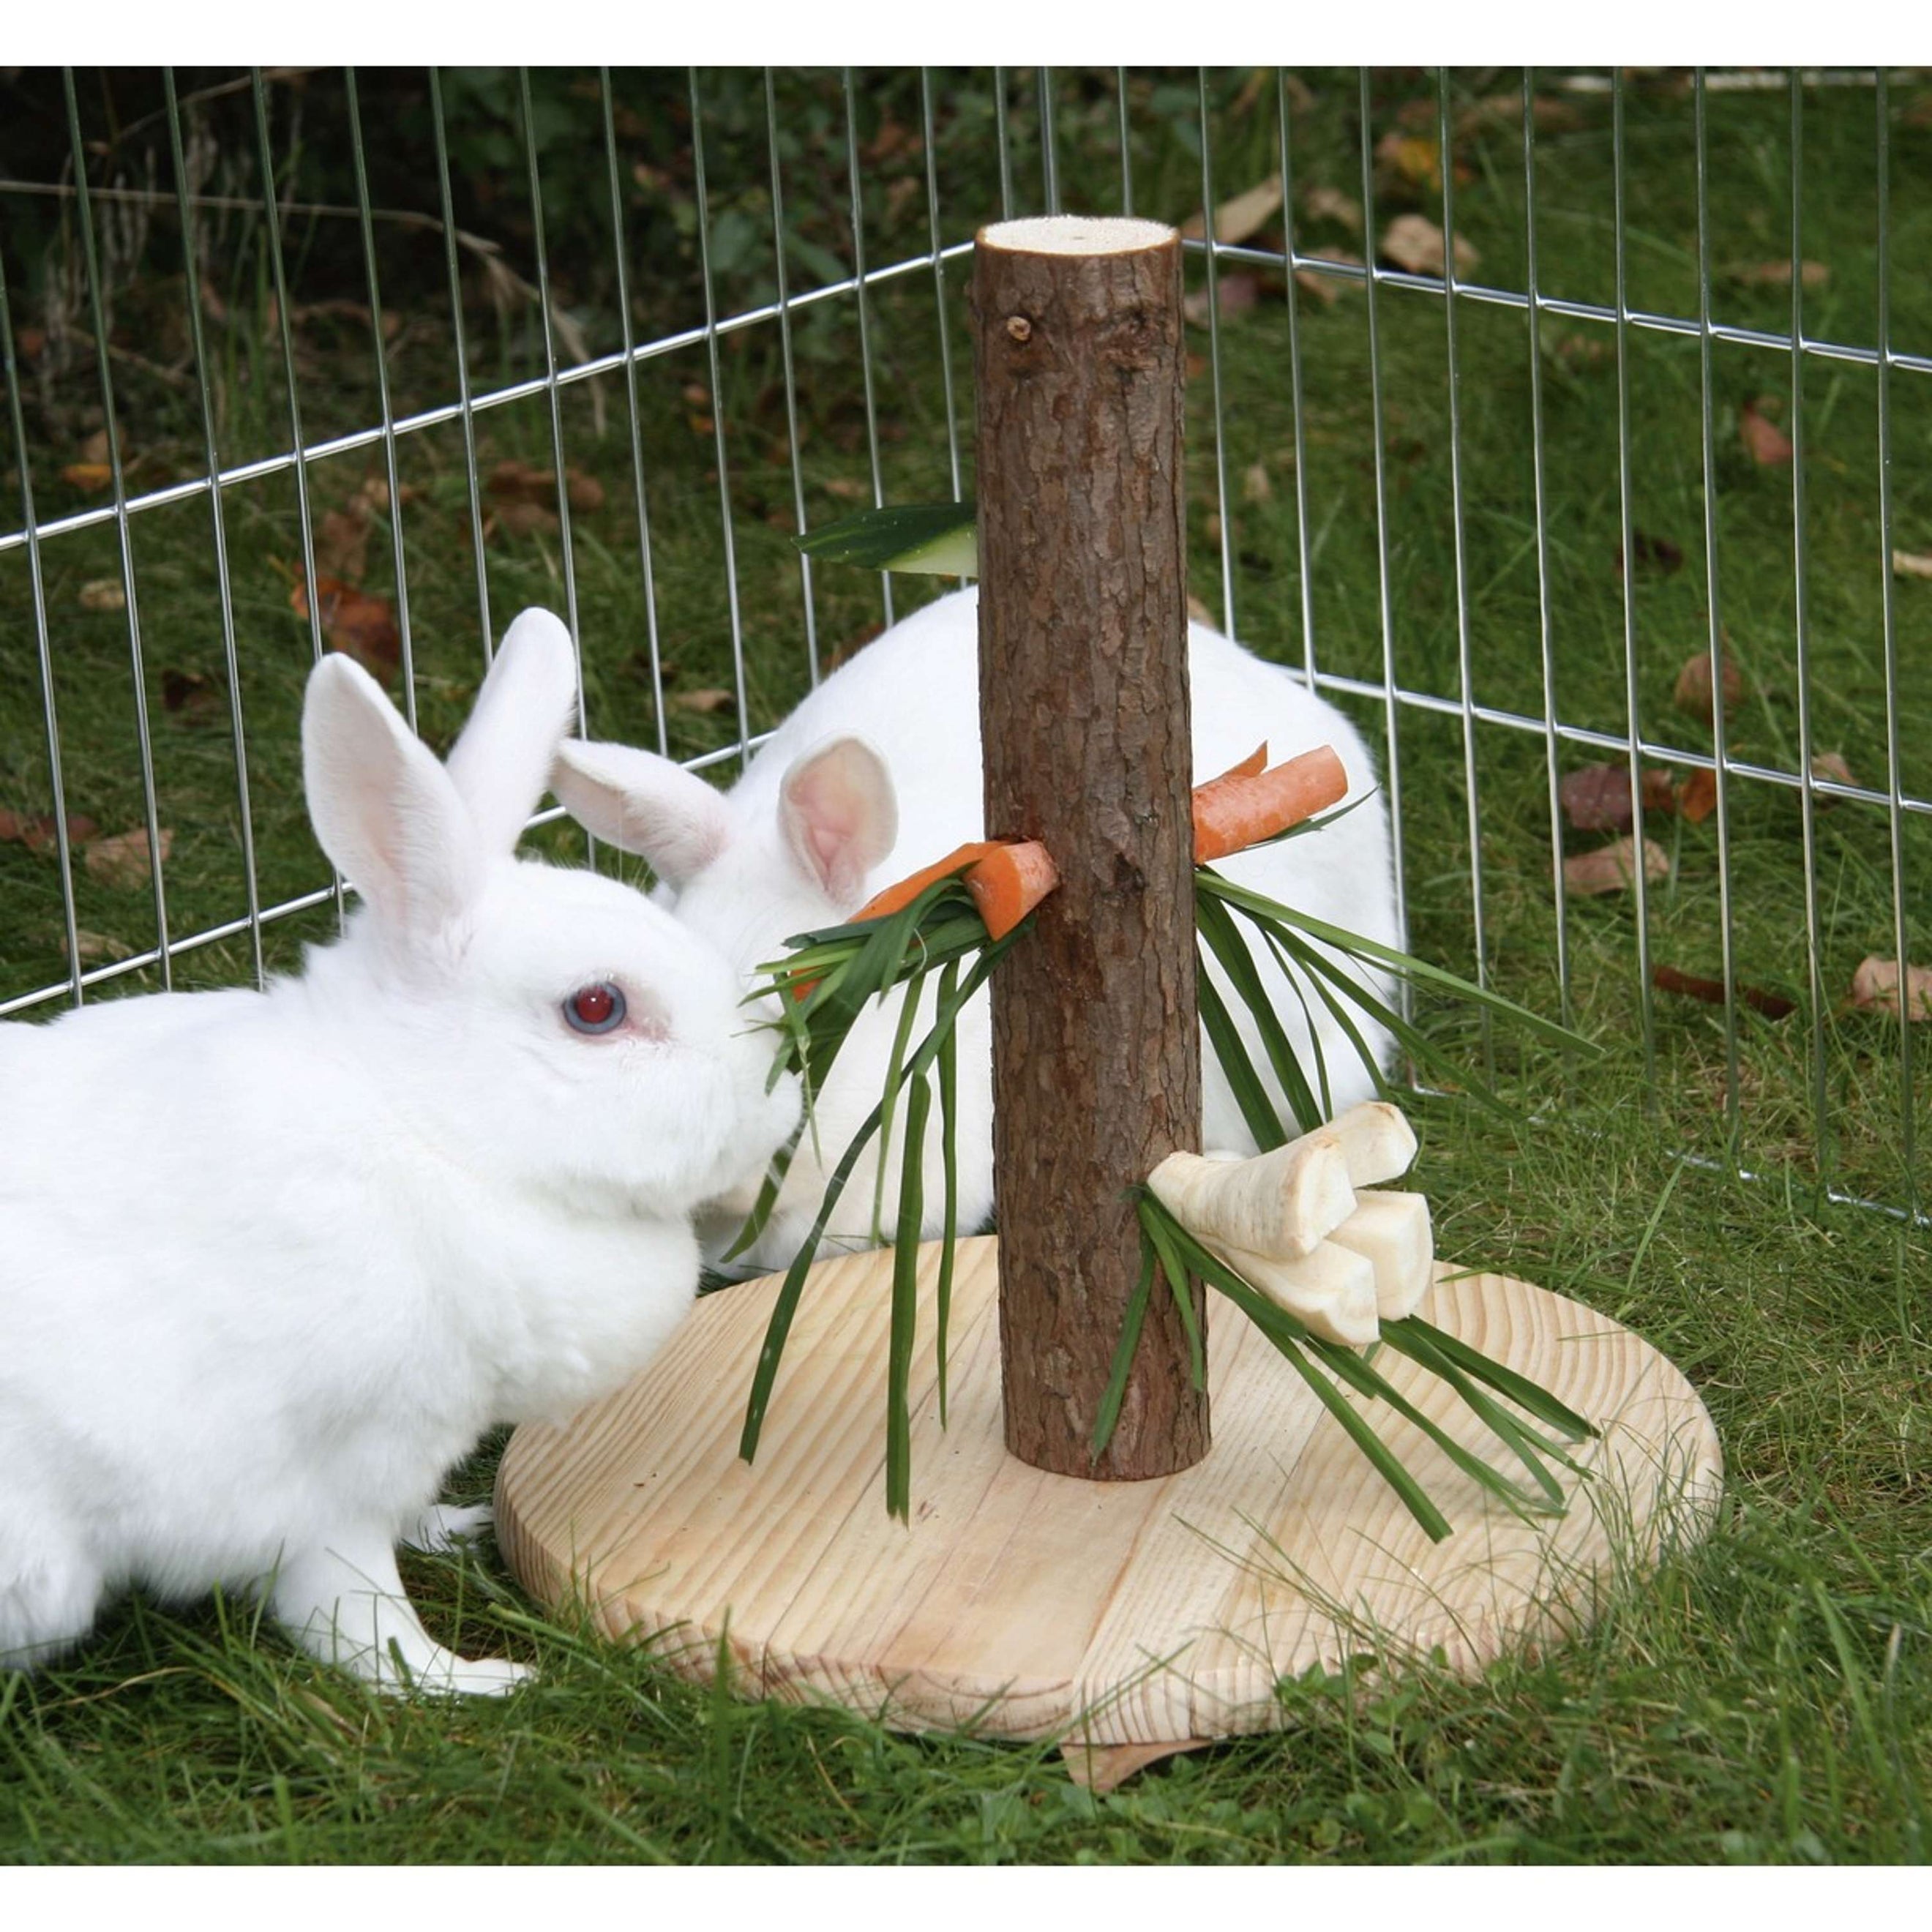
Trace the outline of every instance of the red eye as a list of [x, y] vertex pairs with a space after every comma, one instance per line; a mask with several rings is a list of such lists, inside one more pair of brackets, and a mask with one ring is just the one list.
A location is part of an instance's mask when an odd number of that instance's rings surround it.
[[564, 1002], [563, 1012], [568, 1023], [578, 1032], [595, 1034], [610, 1032], [621, 1023], [626, 1016], [626, 1004], [621, 990], [608, 982], [601, 982], [579, 989]]

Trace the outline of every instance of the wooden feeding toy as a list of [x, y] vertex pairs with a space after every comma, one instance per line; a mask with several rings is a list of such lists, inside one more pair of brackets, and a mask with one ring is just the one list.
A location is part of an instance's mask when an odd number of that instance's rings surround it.
[[[808, 1056], [854, 958], [884, 932], [910, 958], [916, 926], [972, 935], [943, 956], [941, 1016], [991, 979], [998, 1236], [918, 1244], [918, 1204], [903, 1193], [896, 1245], [812, 1264], [707, 1297], [644, 1374], [564, 1427], [520, 1429], [500, 1466], [497, 1534], [517, 1575], [543, 1601], [578, 1600], [613, 1638], [650, 1642], [679, 1670], [749, 1695], [832, 1700], [893, 1725], [1113, 1745], [1175, 1744], [1278, 1726], [1280, 1681], [1372, 1649], [1387, 1667], [1436, 1650], [1466, 1670], [1586, 1624], [1605, 1586], [1708, 1521], [1720, 1466], [1709, 1417], [1682, 1375], [1629, 1330], [1558, 1294], [1436, 1258], [1426, 1201], [1402, 1187], [1416, 1142], [1396, 1106], [1371, 1102], [1298, 1135], [1244, 1106], [1261, 1154], [1244, 1159], [1200, 1150], [1202, 1000], [1196, 930], [1221, 959], [1237, 920], [1270, 918], [1202, 865], [1251, 842], [1257, 782], [1285, 824], [1334, 804], [1346, 787], [1330, 752], [1268, 767], [1265, 753], [1198, 791], [1192, 788], [1180, 462], [1180, 248], [1174, 231], [1148, 222], [1058, 218], [989, 227], [976, 246], [980, 673], [988, 839], [914, 878], [778, 972], [794, 1052]], [[908, 1056], [901, 1102], [909, 1146], [946, 1083], [943, 1041]]]

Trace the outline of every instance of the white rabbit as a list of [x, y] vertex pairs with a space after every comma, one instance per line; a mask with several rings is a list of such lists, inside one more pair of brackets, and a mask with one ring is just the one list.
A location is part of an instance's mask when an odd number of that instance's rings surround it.
[[[551, 783], [568, 809], [599, 836], [648, 859], [661, 881], [656, 896], [745, 971], [782, 956], [788, 937], [839, 922], [875, 890], [982, 833], [976, 591], [969, 589], [935, 601], [866, 646], [811, 693], [756, 753], [728, 795], [661, 757], [624, 746], [573, 742], [563, 746]], [[1392, 946], [1400, 945], [1388, 824], [1370, 755], [1353, 724], [1296, 678], [1202, 624], [1188, 627], [1196, 782], [1228, 769], [1265, 737], [1274, 764], [1323, 743], [1333, 745], [1361, 802], [1331, 826], [1221, 862], [1223, 874], [1319, 919]], [[784, 1267], [807, 1234], [830, 1170], [878, 1096], [902, 994], [882, 1012], [876, 1004], [855, 1024], [822, 1090], [771, 1220], [744, 1264], [759, 1270]], [[959, 1029], [958, 1201], [961, 1232], [982, 1224], [992, 1211], [989, 1001], [982, 992], [962, 1015]], [[1268, 955], [1257, 962], [1310, 1084], [1320, 1091], [1308, 1045], [1311, 1012], [1336, 1112], [1372, 1095], [1374, 1084], [1354, 1047], [1312, 990], [1299, 998]], [[886, 1230], [895, 1224], [899, 1156], [891, 1150], [883, 1184], [870, 1155], [856, 1168], [821, 1250], [848, 1249], [872, 1240], [876, 1188]], [[1255, 1144], [1213, 1054], [1204, 1048], [1204, 1144], [1252, 1153]], [[699, 1222], [709, 1255], [722, 1254], [755, 1194], [752, 1189]], [[1282, 1118], [1291, 1118], [1244, 1007], [1228, 1001]], [[1364, 1040], [1385, 1066], [1390, 1042], [1384, 1030], [1352, 1010]], [[925, 1200], [941, 1204], [937, 1172], [928, 1177]], [[1369, 974], [1370, 990], [1388, 1000], [1387, 980]], [[943, 1205], [934, 1205], [924, 1232], [935, 1235]]]
[[434, 1506], [440, 1478], [494, 1424], [566, 1416], [649, 1359], [691, 1306], [700, 1268], [692, 1210], [764, 1168], [798, 1118], [795, 1084], [767, 1091], [771, 1036], [748, 1030], [736, 975], [701, 938], [616, 881], [511, 856], [574, 710], [570, 637], [554, 616], [530, 610], [513, 624], [446, 769], [410, 733], [378, 686], [346, 658], [330, 656], [311, 674], [302, 718], [306, 794], [320, 844], [363, 897], [344, 937], [267, 988], [133, 998], [0, 1034], [0, 1664], [32, 1666], [84, 1637], [103, 1599], [132, 1584], [178, 1603], [220, 1586], [263, 1589], [274, 1615], [308, 1651], [386, 1687], [501, 1692], [528, 1673], [508, 1660], [464, 1660], [430, 1640], [403, 1593], [393, 1544], [444, 1540], [488, 1516]]

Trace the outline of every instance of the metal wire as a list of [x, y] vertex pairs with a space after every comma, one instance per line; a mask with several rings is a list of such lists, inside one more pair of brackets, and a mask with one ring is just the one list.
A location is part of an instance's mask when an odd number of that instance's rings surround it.
[[[1228, 488], [1238, 442], [1223, 434], [1238, 408], [1235, 332], [1222, 326], [1220, 294], [1237, 267], [1279, 272], [1286, 284], [1286, 384], [1293, 414], [1299, 669], [1312, 688], [1365, 700], [1382, 711], [1386, 791], [1392, 807], [1398, 916], [1407, 926], [1402, 728], [1405, 716], [1453, 719], [1460, 731], [1476, 976], [1486, 982], [1502, 968], [1492, 958], [1479, 782], [1486, 733], [1526, 734], [1540, 750], [1547, 787], [1556, 974], [1565, 1018], [1574, 1018], [1571, 910], [1565, 902], [1562, 763], [1576, 755], [1610, 756], [1627, 764], [1632, 794], [1634, 838], [1645, 837], [1642, 768], [1711, 772], [1715, 778], [1718, 910], [1726, 988], [1735, 989], [1735, 822], [1745, 787], [1766, 787], [1792, 796], [1802, 820], [1809, 1098], [1823, 1192], [1829, 1198], [1858, 1199], [1835, 1184], [1832, 1097], [1828, 1088], [1826, 911], [1816, 813], [1840, 800], [1884, 812], [1889, 837], [1892, 943], [1902, 968], [1909, 959], [1910, 837], [1932, 802], [1908, 788], [1898, 595], [1889, 564], [1899, 515], [1895, 385], [1932, 374], [1932, 355], [1900, 351], [1892, 338], [1891, 154], [1887, 76], [1870, 74], [1876, 108], [1878, 314], [1874, 340], [1863, 343], [1808, 334], [1803, 279], [1803, 122], [1806, 88], [1820, 82], [1802, 70], [1778, 82], [1790, 94], [1791, 304], [1786, 326], [1761, 330], [1720, 318], [1715, 294], [1708, 96], [1736, 76], [1699, 74], [1693, 84], [1698, 248], [1694, 314], [1630, 305], [1624, 82], [1620, 71], [1600, 84], [1610, 94], [1616, 288], [1611, 303], [1588, 302], [1546, 289], [1540, 251], [1538, 126], [1534, 70], [1522, 74], [1521, 173], [1526, 270], [1520, 288], [1464, 279], [1455, 258], [1456, 188], [1449, 75], [1438, 73], [1433, 107], [1442, 164], [1444, 268], [1438, 276], [1310, 254], [1298, 232], [1290, 81], [1275, 77], [1285, 232], [1280, 248], [1222, 241], [1214, 225], [1217, 183], [1231, 164], [1216, 137], [1209, 74], [1198, 70], [1194, 88], [1200, 132], [1199, 190], [1209, 231], [1187, 247], [1199, 256], [1208, 304], [1206, 316], [1222, 621], [1231, 631], [1238, 614], [1236, 503]], [[410, 658], [410, 548], [405, 547], [398, 461], [404, 439], [452, 424], [460, 429], [478, 612], [487, 657], [492, 636], [478, 421], [486, 412], [542, 398], [557, 482], [565, 597], [573, 637], [578, 631], [577, 565], [589, 569], [594, 535], [572, 540], [563, 424], [564, 392], [622, 373], [657, 746], [668, 754], [659, 582], [647, 488], [644, 385], [662, 358], [702, 349], [710, 370], [722, 574], [737, 708], [734, 743], [691, 761], [693, 769], [741, 760], [763, 740], [753, 730], [723, 382], [724, 338], [776, 325], [782, 365], [794, 523], [808, 526], [799, 370], [794, 344], [799, 317], [824, 303], [855, 311], [874, 502], [886, 497], [881, 450], [879, 333], [897, 379], [904, 346], [927, 358], [944, 398], [947, 472], [956, 498], [970, 486], [968, 441], [958, 416], [946, 269], [971, 247], [946, 244], [939, 136], [957, 133], [932, 70], [917, 70], [923, 142], [924, 248], [881, 266], [869, 263], [861, 169], [860, 79], [840, 73], [852, 271], [811, 290], [792, 288], [778, 77], [763, 75], [776, 298], [721, 309], [714, 250], [726, 195], [744, 184], [707, 181], [705, 116], [695, 71], [688, 78], [704, 323], [638, 341], [632, 314], [625, 176], [608, 72], [599, 73], [620, 346], [560, 363], [528, 74], [516, 88], [533, 238], [543, 365], [537, 374], [472, 386], [467, 350], [459, 248], [492, 246], [456, 228], [442, 72], [428, 75], [440, 218], [373, 207], [364, 130], [354, 70], [344, 71], [356, 203], [350, 208], [301, 203], [279, 190], [270, 140], [270, 76], [252, 69], [242, 86], [251, 92], [260, 196], [212, 194], [190, 179], [184, 154], [182, 103], [166, 79], [171, 194], [91, 184], [71, 76], [66, 82], [69, 144], [75, 159], [72, 182], [48, 188], [71, 202], [104, 412], [112, 490], [108, 501], [40, 520], [33, 491], [8, 288], [0, 278], [0, 345], [22, 485], [18, 526], [0, 528], [0, 553], [25, 552], [48, 746], [68, 970], [64, 978], [26, 992], [0, 988], [0, 1016], [55, 1001], [81, 1000], [96, 987], [150, 972], [169, 984], [183, 955], [247, 934], [259, 981], [266, 926], [329, 904], [340, 883], [264, 905], [257, 884], [233, 589], [229, 578], [227, 494], [290, 472], [306, 580], [314, 585], [311, 466], [332, 457], [380, 449], [388, 485], [398, 626], [413, 717], [413, 665]], [[74, 854], [66, 831], [55, 668], [61, 662], [58, 627], [50, 618], [44, 548], [51, 541], [89, 529], [110, 530], [118, 550], [144, 817], [158, 852], [160, 810], [134, 561], [134, 519], [206, 496], [221, 607], [247, 910], [187, 933], [171, 931], [164, 867], [152, 871], [154, 941], [128, 958], [92, 967], [80, 962]], [[1821, 423], [1807, 411], [1807, 373], [1828, 368], [1874, 370], [1876, 397], [1887, 766], [1882, 783], [1851, 784], [1814, 770], [1819, 710], [1812, 685], [1814, 627], [1807, 545], [1807, 465]], [[1794, 766], [1738, 757], [1721, 690], [1724, 657], [1718, 432], [1719, 374], [1738, 348], [1763, 350], [1790, 370], [1790, 478], [1798, 746]], [[1624, 568], [1621, 595], [1624, 686], [1622, 729], [1565, 718], [1555, 642], [1559, 524], [1552, 506], [1551, 433], [1540, 340], [1555, 322], [1600, 323], [1615, 333], [1617, 382], [1617, 486]], [[1647, 724], [1640, 706], [1645, 610], [1636, 567], [1637, 484], [1644, 453], [1632, 426], [1645, 339], [1696, 340], [1708, 635], [1714, 716], [1709, 748], [1669, 742], [1670, 725]], [[100, 202], [171, 203], [180, 218], [194, 382], [202, 418], [203, 473], [130, 494], [126, 481], [107, 317], [111, 310], [95, 213]], [[1304, 304], [1314, 278], [1364, 295], [1376, 525], [1379, 674], [1345, 675], [1324, 667], [1316, 584], [1327, 527], [1314, 516], [1309, 361], [1326, 339]], [[1470, 317], [1492, 310], [1522, 316], [1528, 354], [1540, 700], [1485, 703], [1477, 674], [1483, 646], [1469, 526], [1482, 513], [1466, 447], [1482, 401], [1475, 374], [1484, 340]], [[1442, 300], [1457, 683], [1452, 690], [1418, 688], [1400, 674], [1408, 632], [1398, 587], [1410, 582], [1388, 460], [1390, 369], [1412, 370], [1385, 357], [1389, 308]], [[289, 445], [258, 458], [224, 465], [221, 420], [204, 340], [194, 222], [206, 211], [259, 212], [275, 302]], [[297, 212], [357, 222], [372, 323], [380, 421], [312, 442], [304, 432], [288, 284]], [[1072, 179], [1118, 163], [1119, 206], [1130, 214], [1136, 203], [1131, 76], [1105, 69], [1089, 116], [1067, 76], [1040, 66], [1015, 110], [1012, 70], [992, 71], [1000, 214], [1023, 210], [1016, 190], [1015, 144], [1030, 136], [1029, 112], [1037, 113], [1041, 205], [1057, 211]], [[455, 398], [398, 416], [393, 408], [377, 271], [377, 221], [405, 223], [440, 235], [455, 356]], [[1655, 892], [1639, 866], [1631, 880], [1638, 1004], [1648, 1088], [1660, 1087], [1652, 990], [1651, 914]], [[1896, 1140], [1906, 1208], [1915, 1216], [1923, 1198], [1916, 1174], [1914, 1042], [1911, 1028], [1899, 1028]], [[1727, 1166], [1745, 1172], [1740, 1156], [1746, 1086], [1740, 1066], [1742, 1024], [1734, 989], [1724, 1008]], [[934, 323], [921, 344], [903, 343], [880, 291], [910, 276], [930, 285]], [[1361, 139], [1361, 207], [1372, 241], [1378, 228], [1370, 74], [1364, 70], [1354, 91]], [[805, 670], [815, 682], [820, 669], [815, 584], [809, 559], [798, 558]], [[311, 596], [311, 655], [325, 646], [318, 598]], [[1018, 155], [1024, 182], [1032, 183], [1031, 157]], [[1151, 174], [1138, 184], [1144, 204], [1153, 190]]]
[[[1470, 618], [1462, 434], [1462, 387], [1458, 340], [1455, 254], [1454, 184], [1448, 70], [1439, 71], [1438, 83], [1438, 155], [1442, 158], [1442, 236], [1448, 291], [1444, 310], [1449, 416], [1452, 517], [1459, 677], [1462, 709], [1462, 733], [1466, 811], [1469, 848], [1469, 874], [1476, 983], [1488, 986], [1488, 951], [1484, 916], [1480, 796], [1476, 749], [1473, 651]], [[1485, 1009], [1480, 1017], [1480, 1032], [1486, 1070], [1493, 1078], [1493, 1041], [1490, 1016]]]
[[[62, 76], [76, 192], [75, 206], [82, 241], [114, 506], [121, 579], [128, 632], [133, 698], [141, 776], [144, 824], [152, 860], [159, 861], [160, 826], [137, 590], [127, 508], [126, 483], [118, 410], [108, 350], [109, 332], [73, 71], [64, 68]], [[165, 868], [154, 862], [149, 867], [156, 944], [164, 950], [169, 934]], [[161, 979], [162, 990], [172, 988], [171, 968], [164, 950]]]
[[[774, 230], [774, 248], [789, 457], [793, 483], [796, 530], [801, 536], [809, 529], [805, 495], [798, 412], [797, 386], [787, 283], [784, 209], [773, 74], [766, 68], [764, 82]], [[811, 556], [802, 549], [797, 553], [810, 682], [816, 686], [821, 671], [818, 644]], [[939, 257], [935, 220], [932, 268], [944, 289], [944, 266]], [[949, 433], [952, 433], [950, 382], [948, 380]], [[663, 734], [662, 694], [660, 686], [659, 730]], [[955, 447], [956, 498], [958, 495], [956, 442]]]
[[[243, 701], [222, 491], [217, 487], [208, 493], [220, 604], [248, 914], [247, 923], [254, 977], [258, 986], [266, 983], [260, 902], [243, 712]], [[189, 207], [181, 123], [172, 70], [163, 70], [170, 146], [179, 200], [186, 302], [190, 344], [200, 393], [207, 472], [212, 478], [220, 473], [212, 388], [202, 328], [201, 278], [192, 212]], [[164, 856], [158, 844], [150, 847], [151, 862], [159, 869]]]

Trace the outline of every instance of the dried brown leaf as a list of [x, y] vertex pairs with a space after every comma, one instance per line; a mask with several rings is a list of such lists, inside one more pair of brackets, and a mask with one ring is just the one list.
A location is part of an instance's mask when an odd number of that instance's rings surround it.
[[370, 527], [366, 512], [355, 506], [343, 511], [326, 511], [315, 540], [314, 551], [320, 577], [332, 578], [350, 585], [359, 586], [366, 574], [368, 542]]
[[[1668, 965], [1658, 964], [1652, 968], [1652, 982], [1659, 989], [1722, 1006], [1726, 1001], [1724, 981], [1689, 975]], [[1796, 1010], [1796, 1003], [1786, 997], [1741, 982], [1734, 988], [1738, 1001], [1772, 1020], [1782, 1019]]]
[[1302, 208], [1308, 218], [1313, 220], [1329, 220], [1359, 236], [1362, 230], [1363, 217], [1360, 202], [1336, 188], [1317, 184], [1305, 189], [1301, 197]]
[[[1250, 239], [1280, 210], [1284, 200], [1281, 177], [1277, 174], [1220, 204], [1215, 213], [1216, 239], [1222, 244], [1238, 244]], [[1197, 241], [1205, 238], [1205, 215], [1198, 210], [1181, 227], [1184, 237]]]
[[[104, 885], [118, 889], [134, 889], [146, 885], [152, 878], [153, 864], [146, 828], [139, 827], [124, 832], [94, 840], [86, 848], [85, 862], [89, 875]], [[165, 826], [159, 831], [158, 848], [160, 860], [165, 863], [172, 850], [172, 832]]]
[[[1256, 306], [1261, 286], [1258, 277], [1245, 271], [1233, 271], [1218, 274], [1216, 284], [1216, 295], [1220, 312], [1223, 317], [1242, 313]], [[1196, 326], [1206, 327], [1209, 319], [1208, 293], [1205, 287], [1184, 297], [1184, 311], [1188, 321]]]
[[[365, 593], [338, 580], [319, 574], [316, 580], [316, 608], [326, 645], [352, 658], [385, 685], [392, 679], [400, 663], [400, 644], [394, 604], [389, 598]], [[310, 608], [307, 584], [298, 566], [289, 602], [297, 616], [307, 620]]]
[[868, 485], [856, 479], [844, 478], [831, 478], [825, 480], [822, 486], [829, 494], [846, 502], [864, 502], [870, 500], [872, 492]]
[[[75, 934], [79, 958], [82, 965], [124, 960], [132, 956], [133, 947], [112, 937], [77, 928]], [[58, 938], [62, 956], [68, 956], [67, 935], [63, 930]]]
[[[1714, 719], [1712, 669], [1708, 651], [1699, 650], [1687, 658], [1681, 669], [1673, 690], [1673, 702], [1682, 712], [1708, 724]], [[1742, 672], [1729, 652], [1722, 653], [1721, 682], [1723, 698], [1727, 712], [1740, 703], [1744, 690]]]
[[1399, 127], [1383, 135], [1373, 151], [1378, 180], [1384, 188], [1412, 192], [1425, 188], [1439, 190], [1442, 183], [1439, 146], [1433, 136], [1405, 131]]
[[93, 493], [108, 488], [112, 482], [112, 470], [106, 463], [77, 462], [64, 466], [60, 472], [62, 480], [76, 489]]
[[1247, 466], [1243, 474], [1242, 492], [1244, 500], [1252, 505], [1270, 501], [1274, 494], [1271, 478], [1267, 465], [1261, 461]]
[[[1816, 754], [1809, 762], [1811, 777], [1850, 787], [1857, 783], [1844, 755], [1834, 751]], [[1814, 794], [1816, 809], [1822, 810], [1834, 808], [1840, 801], [1830, 795]]]
[[1753, 461], [1762, 466], [1787, 464], [1793, 459], [1793, 446], [1779, 428], [1760, 412], [1755, 400], [1745, 402], [1740, 412], [1739, 423], [1741, 437]]
[[81, 585], [77, 598], [81, 608], [92, 612], [118, 612], [126, 609], [126, 596], [124, 584], [118, 578], [87, 580]]
[[[16, 842], [36, 854], [58, 849], [56, 819], [48, 814], [24, 819], [12, 812], [0, 810], [0, 843]], [[98, 823], [83, 814], [70, 814], [66, 820], [68, 839], [70, 847], [82, 847], [98, 834]]]
[[[1788, 257], [1752, 264], [1734, 264], [1724, 272], [1730, 280], [1748, 286], [1789, 286], [1792, 279], [1792, 263]], [[1830, 279], [1830, 271], [1826, 264], [1808, 259], [1802, 262], [1800, 274], [1802, 286], [1814, 290], [1826, 286]]]
[[1932, 579], [1932, 555], [1912, 554], [1894, 550], [1892, 554], [1892, 563], [1894, 573], [1898, 575]]
[[[1682, 548], [1670, 540], [1634, 529], [1632, 545], [1636, 566], [1640, 571], [1649, 569], [1660, 575], [1674, 574], [1683, 566], [1684, 556]], [[1616, 554], [1616, 566], [1618, 575], [1623, 574], [1625, 560], [1621, 548]]]
[[160, 673], [160, 685], [163, 707], [170, 714], [198, 715], [213, 710], [218, 694], [213, 680], [205, 674], [167, 668]]
[[[1329, 305], [1345, 293], [1361, 288], [1362, 282], [1353, 277], [1335, 276], [1310, 266], [1300, 266], [1294, 271], [1296, 286]], [[1325, 246], [1305, 251], [1310, 257], [1359, 268], [1365, 266], [1362, 256], [1344, 248]]]
[[[1581, 896], [1602, 895], [1627, 890], [1633, 883], [1637, 859], [1633, 838], [1628, 834], [1607, 845], [1570, 856], [1564, 861], [1563, 875], [1568, 890]], [[1670, 860], [1661, 847], [1647, 838], [1643, 842], [1642, 864], [1646, 880], [1655, 880], [1670, 875]]]
[[1640, 772], [1640, 795], [1645, 813], [1670, 814], [1676, 809], [1676, 791], [1672, 772], [1666, 768], [1646, 767]]
[[673, 709], [703, 714], [714, 713], [733, 704], [734, 695], [728, 688], [703, 688], [671, 694], [665, 701]]
[[1716, 773], [1712, 768], [1699, 768], [1689, 773], [1677, 795], [1677, 809], [1682, 816], [1690, 823], [1702, 823], [1716, 808], [1718, 794]]
[[1559, 800], [1570, 826], [1580, 831], [1627, 830], [1634, 821], [1628, 765], [1601, 763], [1584, 766], [1567, 775], [1559, 784]]
[[[1858, 1010], [1899, 1016], [1901, 1010], [1900, 967], [1898, 962], [1868, 956], [1855, 971], [1850, 997], [1851, 1006]], [[1904, 973], [1904, 1016], [1912, 1021], [1932, 1019], [1932, 967], [1908, 965]]]
[[[1379, 253], [1400, 268], [1418, 274], [1442, 275], [1445, 267], [1444, 240], [1442, 230], [1420, 214], [1400, 214], [1389, 223], [1381, 238]], [[1476, 266], [1480, 258], [1474, 248], [1460, 233], [1455, 238], [1456, 263], [1458, 276], [1467, 274]]]

